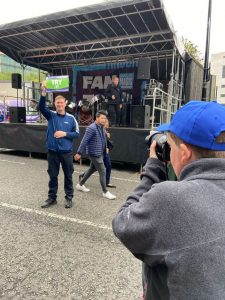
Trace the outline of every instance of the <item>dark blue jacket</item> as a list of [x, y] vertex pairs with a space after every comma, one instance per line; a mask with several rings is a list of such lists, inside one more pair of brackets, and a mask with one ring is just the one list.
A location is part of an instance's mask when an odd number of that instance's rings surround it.
[[[61, 115], [54, 111], [51, 111], [46, 105], [45, 100], [46, 102], [46, 97], [41, 96], [39, 103], [39, 107], [40, 111], [43, 115], [48, 121], [47, 138], [47, 146], [49, 150], [57, 152], [71, 152], [73, 149], [73, 139], [78, 137], [79, 135], [79, 129], [78, 124], [74, 116], [71, 115], [67, 113], [65, 115]], [[62, 138], [55, 138], [53, 134], [57, 131], [63, 131], [67, 133], [66, 137]]]
[[87, 127], [85, 133], [78, 150], [77, 153], [80, 154], [84, 154], [84, 153], [97, 157], [102, 156], [103, 154], [106, 150], [106, 138], [105, 133], [103, 128], [99, 126], [95, 122], [93, 123]]
[[[120, 85], [116, 86], [112, 83], [113, 84], [109, 84], [105, 92], [105, 95], [108, 100], [108, 103], [111, 104], [121, 104], [123, 101], [123, 97], [122, 90]], [[115, 98], [113, 101], [112, 96], [113, 94], [115, 97]]]

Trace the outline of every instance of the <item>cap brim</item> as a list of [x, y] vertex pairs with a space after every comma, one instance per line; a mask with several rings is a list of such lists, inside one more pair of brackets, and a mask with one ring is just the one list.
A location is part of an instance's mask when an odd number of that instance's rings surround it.
[[169, 131], [170, 124], [166, 123], [164, 124], [163, 124], [156, 128], [156, 130], [161, 132], [165, 131]]

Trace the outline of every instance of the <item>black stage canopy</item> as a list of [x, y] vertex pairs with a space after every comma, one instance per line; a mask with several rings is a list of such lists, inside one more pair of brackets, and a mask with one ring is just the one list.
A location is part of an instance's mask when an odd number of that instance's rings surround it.
[[107, 1], [103, 3], [56, 13], [3, 25], [0, 25], [0, 50], [4, 53], [22, 64], [36, 67], [51, 72], [77, 64], [77, 65], [119, 61], [137, 58], [142, 56], [149, 57], [171, 57], [175, 46], [182, 55], [172, 26], [168, 17], [165, 11], [161, 0], [133, 0], [123, 1], [119, 1]]

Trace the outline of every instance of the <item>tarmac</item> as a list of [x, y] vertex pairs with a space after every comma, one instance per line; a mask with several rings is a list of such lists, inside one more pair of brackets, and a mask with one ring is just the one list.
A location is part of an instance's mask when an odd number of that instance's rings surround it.
[[[120, 242], [113, 234], [111, 224], [116, 212], [139, 181], [139, 172], [133, 170], [113, 169], [111, 183], [116, 184], [116, 189], [109, 190], [117, 196], [116, 200], [109, 200], [102, 197], [98, 175], [94, 174], [85, 185], [92, 190], [88, 193], [83, 193], [76, 190], [72, 209], [64, 209], [63, 174], [60, 170], [58, 200], [58, 204], [43, 210], [40, 206], [47, 197], [48, 185], [47, 162], [46, 158], [31, 158], [11, 152], [0, 152], [0, 217], [1, 221], [0, 232], [0, 299], [35, 299], [59, 299], [88, 300], [136, 300], [141, 299], [142, 292], [141, 271], [141, 262], [134, 257]], [[74, 183], [74, 188], [78, 181], [78, 174], [87, 168], [87, 165], [80, 165], [75, 162]]]

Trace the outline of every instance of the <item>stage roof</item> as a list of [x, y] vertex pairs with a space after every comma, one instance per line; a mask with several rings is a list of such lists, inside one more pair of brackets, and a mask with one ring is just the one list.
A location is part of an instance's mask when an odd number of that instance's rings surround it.
[[123, 1], [112, 1], [94, 5], [56, 13], [3, 25], [0, 25], [0, 50], [4, 53], [22, 64], [33, 66], [50, 72], [60, 68], [70, 67], [75, 64], [79, 65], [119, 61], [141, 57], [154, 56], [172, 56], [174, 46], [182, 54], [174, 31], [171, 23], [165, 11], [161, 0], [131, 0]]

